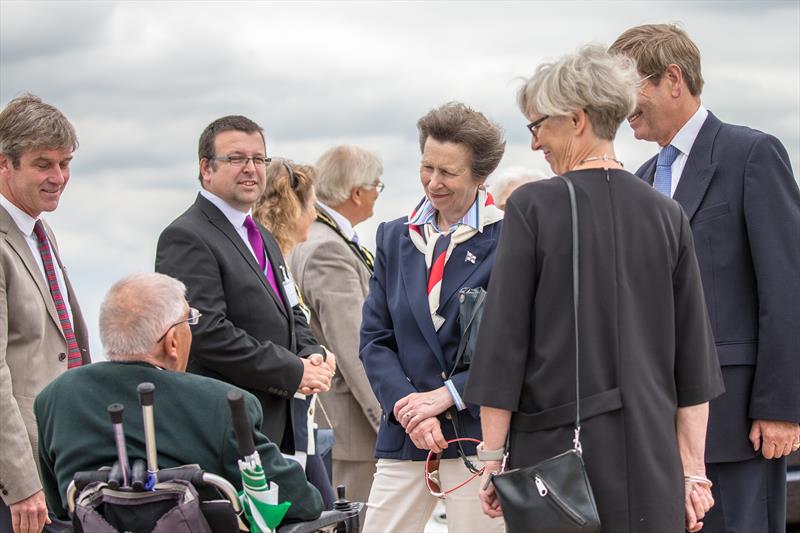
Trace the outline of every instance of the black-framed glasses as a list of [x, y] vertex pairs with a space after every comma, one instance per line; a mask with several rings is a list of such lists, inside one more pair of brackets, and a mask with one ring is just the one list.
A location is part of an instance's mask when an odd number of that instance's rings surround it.
[[377, 183], [370, 184], [366, 185], [363, 185], [362, 188], [367, 189], [375, 189], [380, 193], [384, 191], [385, 185], [380, 179]]
[[232, 155], [228, 156], [214, 156], [209, 159], [213, 160], [225, 162], [235, 167], [241, 167], [246, 166], [249, 161], [252, 161], [255, 167], [265, 167], [271, 160], [271, 158], [257, 155], [255, 156]]
[[540, 127], [543, 122], [549, 118], [549, 115], [544, 115], [544, 116], [530, 123], [526, 126], [532, 135], [534, 140], [538, 140], [538, 132]]
[[191, 325], [197, 325], [202, 314], [196, 309], [189, 307], [189, 314], [187, 318], [179, 321], [171, 325], [164, 333], [155, 343], [160, 343], [171, 329], [185, 322]]

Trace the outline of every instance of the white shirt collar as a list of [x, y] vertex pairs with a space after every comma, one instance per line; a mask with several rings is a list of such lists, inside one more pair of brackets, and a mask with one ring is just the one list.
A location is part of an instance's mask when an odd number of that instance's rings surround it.
[[334, 220], [341, 230], [344, 235], [349, 239], [352, 240], [355, 234], [355, 230], [349, 220], [337, 211], [323, 203], [318, 201], [317, 205], [322, 209]]
[[700, 130], [708, 115], [708, 112], [701, 103], [694, 114], [684, 125], [673, 138], [670, 143], [683, 154], [688, 155], [695, 140]]
[[27, 236], [31, 236], [33, 233], [34, 226], [38, 218], [34, 218], [20, 209], [4, 196], [5, 195], [0, 194], [0, 204], [9, 214], [23, 235]]
[[239, 228], [243, 226], [246, 216], [250, 215], [250, 211], [245, 213], [238, 210], [229, 205], [226, 201], [216, 195], [205, 189], [201, 189], [200, 194], [217, 207], [235, 228]]

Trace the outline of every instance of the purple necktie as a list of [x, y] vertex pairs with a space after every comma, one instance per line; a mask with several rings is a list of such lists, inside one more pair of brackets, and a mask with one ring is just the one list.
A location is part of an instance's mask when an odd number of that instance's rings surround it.
[[254, 221], [250, 215], [247, 215], [244, 222], [248, 237], [249, 242], [256, 255], [257, 260], [262, 272], [266, 269], [266, 277], [276, 296], [279, 302], [284, 305], [271, 264], [266, 258], [264, 245], [262, 237]]

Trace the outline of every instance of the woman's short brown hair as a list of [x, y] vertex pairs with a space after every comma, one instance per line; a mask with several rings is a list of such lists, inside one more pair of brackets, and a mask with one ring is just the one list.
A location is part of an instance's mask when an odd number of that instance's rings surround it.
[[418, 121], [420, 148], [423, 152], [427, 138], [431, 137], [440, 142], [448, 142], [466, 145], [472, 152], [471, 172], [480, 181], [485, 180], [497, 167], [503, 155], [506, 143], [502, 128], [498, 125], [492, 122], [482, 114], [459, 102], [450, 102], [430, 111]]

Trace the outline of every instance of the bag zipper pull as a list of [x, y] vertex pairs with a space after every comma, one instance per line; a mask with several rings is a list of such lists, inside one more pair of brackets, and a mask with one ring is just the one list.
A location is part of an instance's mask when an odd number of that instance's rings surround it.
[[535, 477], [535, 483], [538, 490], [540, 496], [544, 497], [548, 494], [548, 490], [542, 479], [537, 475]]

